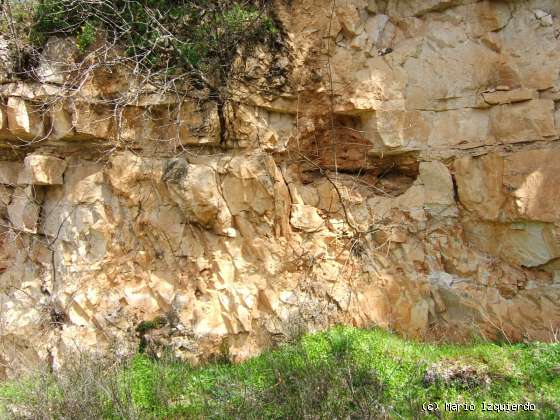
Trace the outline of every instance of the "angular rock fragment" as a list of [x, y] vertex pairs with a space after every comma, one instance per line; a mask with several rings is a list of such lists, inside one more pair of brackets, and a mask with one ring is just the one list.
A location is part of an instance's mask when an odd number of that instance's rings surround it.
[[25, 158], [23, 168], [18, 177], [18, 184], [23, 185], [63, 185], [63, 175], [66, 168], [66, 161], [52, 156], [42, 155], [29, 155]]

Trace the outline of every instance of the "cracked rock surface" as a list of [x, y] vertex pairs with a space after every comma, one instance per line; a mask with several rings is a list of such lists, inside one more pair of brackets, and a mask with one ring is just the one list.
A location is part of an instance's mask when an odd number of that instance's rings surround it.
[[[555, 0], [474, 1], [468, 0], [348, 0], [332, 3], [324, 0], [274, 1], [275, 12], [287, 40], [285, 55], [272, 61], [270, 54], [258, 48], [244, 64], [248, 79], [238, 81], [224, 114], [231, 131], [226, 144], [220, 145], [220, 123], [215, 103], [147, 94], [117, 112], [103, 100], [109, 92], [125, 92], [133, 84], [124, 74], [94, 75], [72, 96], [59, 101], [56, 68], [49, 67], [43, 82], [13, 80], [0, 71], [0, 378], [48, 361], [56, 368], [74, 348], [125, 353], [138, 349], [137, 325], [164, 317], [165, 328], [148, 335], [186, 360], [200, 363], [225, 352], [238, 362], [296, 334], [343, 323], [364, 327], [380, 325], [414, 338], [464, 340], [477, 336], [514, 340], [550, 340], [560, 327], [560, 4]], [[53, 38], [45, 54], [64, 54], [66, 41]], [[282, 67], [283, 81], [270, 81], [269, 69]], [[274, 82], [273, 91], [261, 89]]]

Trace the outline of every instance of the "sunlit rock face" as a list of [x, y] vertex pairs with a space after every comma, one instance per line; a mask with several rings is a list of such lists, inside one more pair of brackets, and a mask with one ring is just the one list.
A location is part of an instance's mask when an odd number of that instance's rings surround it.
[[[257, 48], [249, 59], [237, 63], [246, 77], [232, 82], [232, 97], [222, 113], [230, 134], [222, 137], [219, 111], [213, 102], [167, 97], [151, 90], [116, 111], [103, 98], [133, 89], [133, 82], [120, 72], [93, 74], [74, 95], [57, 101], [66, 61], [76, 60], [71, 44], [52, 38], [38, 69], [42, 84], [9, 79], [7, 69], [0, 69], [0, 375], [8, 376], [48, 361], [55, 369], [74, 348], [125, 354], [137, 350], [140, 338], [136, 328], [144, 321], [163, 320], [150, 342], [154, 353], [170, 347], [175, 354], [195, 363], [225, 354], [236, 362], [301, 333], [343, 323], [364, 327], [379, 325], [413, 338], [466, 340], [476, 336], [511, 340], [552, 340], [560, 327], [560, 3], [554, 0], [500, 1], [436, 0], [336, 1], [276, 1], [274, 7], [286, 41], [281, 53]], [[52, 54], [61, 56], [56, 67], [48, 63]]]

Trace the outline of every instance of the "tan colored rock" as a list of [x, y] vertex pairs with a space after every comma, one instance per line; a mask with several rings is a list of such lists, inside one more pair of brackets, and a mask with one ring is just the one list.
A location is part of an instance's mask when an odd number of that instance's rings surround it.
[[171, 159], [166, 164], [162, 179], [166, 184], [174, 201], [178, 204], [188, 219], [213, 229], [220, 234], [228, 234], [232, 224], [231, 214], [225, 201], [220, 193], [216, 178], [217, 174], [212, 168], [201, 165], [188, 164], [184, 159]]
[[100, 139], [110, 139], [113, 134], [113, 115], [111, 110], [101, 105], [92, 104], [80, 101], [74, 101], [70, 106], [72, 117], [72, 124], [77, 138], [82, 139], [89, 139], [93, 138]]
[[291, 217], [290, 221], [293, 227], [300, 230], [307, 232], [316, 232], [324, 226], [324, 221], [318, 213], [316, 208], [302, 204], [293, 204], [292, 206]]
[[431, 120], [431, 129], [429, 134], [428, 143], [431, 147], [446, 148], [450, 146], [454, 146], [462, 148], [468, 148], [475, 147], [486, 144], [490, 135], [490, 118], [488, 110], [472, 109], [462, 109], [458, 110], [451, 110], [434, 113], [424, 113], [425, 117], [428, 121]]
[[366, 22], [365, 27], [366, 33], [369, 39], [373, 44], [373, 45], [381, 47], [384, 32], [387, 25], [390, 19], [387, 15], [379, 14], [374, 15], [376, 16], [371, 17], [370, 16]]
[[368, 0], [367, 5], [367, 11], [371, 13], [377, 13], [378, 9], [377, 8], [376, 0]]
[[[553, 86], [558, 77], [557, 73], [558, 69], [557, 64], [560, 53], [557, 48], [557, 42], [553, 26], [542, 25], [542, 21], [537, 19], [531, 7], [520, 9], [511, 14], [511, 19], [507, 25], [503, 27], [502, 36], [505, 42], [502, 50], [511, 68], [515, 70], [520, 82], [524, 87], [542, 90], [547, 89]], [[557, 4], [549, 1], [544, 3], [532, 2], [534, 9], [540, 9], [557, 10]]]
[[261, 148], [267, 151], [273, 151], [280, 152], [285, 151], [289, 142], [295, 135], [296, 124], [294, 116], [290, 114], [273, 112], [257, 107], [242, 105], [236, 105], [234, 109], [229, 110], [229, 123], [234, 129], [236, 134], [233, 143], [241, 147]]
[[20, 172], [23, 168], [23, 164], [19, 162], [0, 161], [0, 184], [10, 185], [15, 186], [18, 182], [18, 177]]
[[8, 188], [1, 184], [0, 189], [0, 205], [6, 206], [10, 203], [11, 199], [11, 192]]
[[491, 105], [506, 104], [525, 101], [533, 99], [537, 99], [537, 91], [530, 89], [522, 89], [508, 90], [504, 91], [484, 92], [481, 94], [485, 102]]
[[10, 205], [8, 207], [8, 213], [11, 224], [17, 230], [32, 233], [37, 233], [38, 222], [41, 208], [41, 193], [34, 190], [34, 187], [29, 186], [27, 187], [17, 187], [14, 191]]
[[52, 130], [50, 134], [51, 138], [55, 140], [66, 139], [70, 138], [75, 135], [74, 128], [72, 121], [72, 117], [66, 108], [65, 103], [56, 103], [50, 108], [51, 128]]
[[391, 148], [398, 148], [412, 149], [421, 148], [428, 143], [429, 127], [422, 113], [417, 111], [404, 111], [398, 112], [386, 111], [376, 112], [376, 129], [384, 146]]
[[[124, 356], [139, 348], [135, 330], [139, 323], [163, 316], [171, 323], [150, 334], [150, 350], [157, 356], [165, 348], [195, 364], [227, 351], [233, 362], [253, 356], [280, 339], [342, 323], [363, 327], [382, 326], [419, 339], [467, 340], [472, 330], [489, 339], [505, 334], [512, 342], [530, 338], [549, 342], [551, 326], [560, 325], [560, 269], [557, 150], [560, 54], [556, 34], [559, 6], [555, 0], [529, 0], [520, 3], [461, 0], [336, 1], [336, 8], [322, 0], [274, 2], [275, 17], [281, 21], [286, 51], [270, 52], [263, 45], [235, 64], [243, 77], [233, 78], [228, 88], [232, 95], [225, 109], [227, 132], [221, 143], [217, 106], [191, 87], [176, 86], [190, 95], [184, 100], [150, 86], [143, 86], [122, 66], [95, 69], [83, 86], [63, 102], [59, 85], [6, 80], [0, 84], [0, 93], [13, 117], [0, 115], [0, 219], [0, 301], [2, 317], [0, 361], [14, 367], [0, 375], [11, 375], [51, 359], [55, 369], [75, 350], [117, 351]], [[25, 169], [13, 126], [29, 141], [40, 126], [29, 111], [47, 103], [49, 138], [30, 144]], [[65, 309], [64, 325], [45, 324], [45, 312]], [[64, 162], [32, 164], [34, 157], [64, 156]], [[116, 110], [105, 101], [126, 97], [131, 101]], [[41, 67], [45, 78], [56, 76], [53, 68]], [[16, 186], [19, 174], [34, 185]]]
[[507, 156], [504, 160], [505, 165], [504, 174], [504, 185], [507, 190], [511, 191], [515, 201], [516, 210], [521, 218], [526, 219], [547, 222], [558, 222], [560, 218], [560, 176], [558, 172], [556, 163], [560, 157], [560, 152], [554, 149], [544, 149], [519, 152]]
[[545, 264], [554, 259], [560, 257], [560, 248], [557, 235], [553, 226], [537, 222], [516, 222], [511, 224], [497, 224], [471, 223], [467, 224], [467, 238], [471, 241], [480, 249], [491, 254], [496, 255], [519, 266], [528, 267], [537, 267]]
[[74, 38], [64, 38], [50, 37], [47, 41], [44, 47], [41, 55], [39, 59], [39, 65], [34, 71], [41, 82], [46, 83], [62, 84], [71, 76], [71, 72], [77, 68], [75, 62], [79, 52]]
[[444, 164], [440, 162], [421, 162], [419, 170], [419, 177], [424, 186], [425, 196], [425, 206], [428, 211], [439, 216], [444, 216], [455, 215], [457, 211], [455, 204], [453, 184], [450, 172]]
[[5, 136], [9, 134], [8, 119], [6, 109], [3, 105], [0, 105], [0, 135]]
[[363, 26], [360, 17], [358, 7], [363, 6], [362, 1], [343, 0], [337, 4], [336, 11], [336, 15], [343, 29], [348, 36], [353, 37], [359, 35], [363, 30]]
[[63, 175], [66, 168], [66, 161], [52, 156], [42, 155], [29, 155], [25, 158], [22, 172], [18, 175], [18, 184], [23, 185], [63, 185]]
[[534, 100], [530, 101], [507, 105], [500, 105], [492, 108], [490, 113], [491, 127], [491, 133], [498, 142], [511, 143], [540, 140], [557, 135], [554, 120], [554, 103], [550, 100]]
[[402, 2], [396, 1], [390, 3], [390, 12], [404, 17], [411, 16], [420, 16], [426, 13], [433, 12], [442, 12], [449, 8], [464, 2], [460, 0], [419, 0], [412, 2]]
[[467, 157], [456, 160], [454, 166], [460, 203], [469, 211], [474, 212], [483, 220], [497, 220], [499, 216], [506, 199], [503, 189], [504, 164], [502, 157], [495, 155], [489, 155], [479, 158], [475, 158]]
[[45, 135], [44, 126], [44, 117], [38, 107], [22, 98], [12, 96], [8, 98], [6, 110], [7, 111], [8, 127], [12, 135], [28, 140], [29, 139], [39, 138]]

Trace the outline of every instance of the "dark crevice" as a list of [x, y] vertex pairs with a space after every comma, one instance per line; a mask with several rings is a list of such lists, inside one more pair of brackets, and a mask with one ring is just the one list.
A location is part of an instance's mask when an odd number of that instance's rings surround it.
[[219, 142], [222, 146], [226, 145], [227, 139], [226, 130], [227, 132], [227, 127], [225, 113], [225, 104], [223, 100], [217, 100], [216, 102], [217, 106], [217, 110], [219, 122], [219, 134], [220, 142]]

